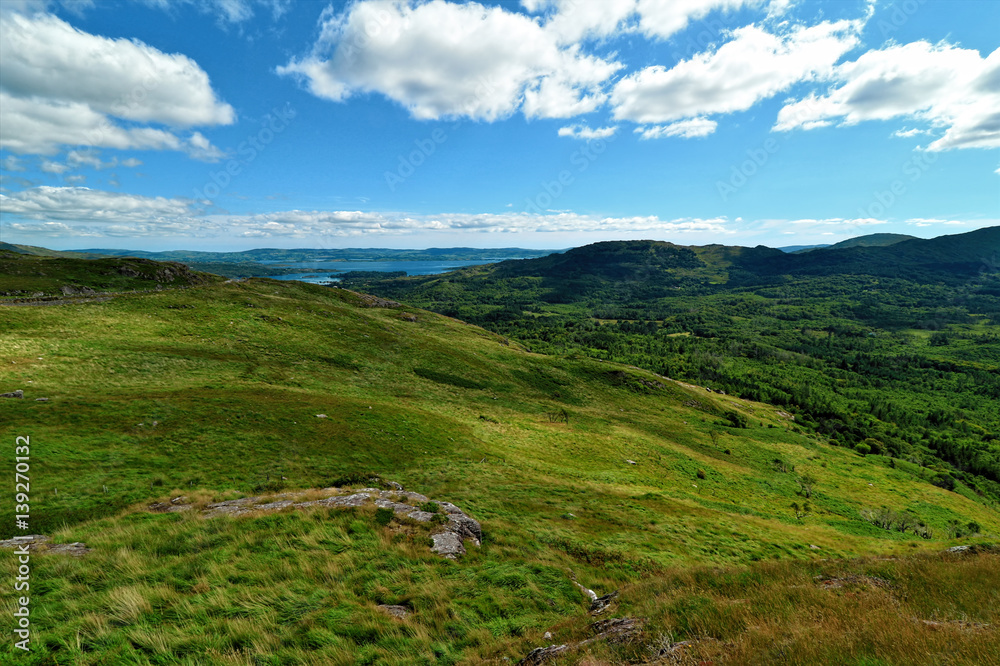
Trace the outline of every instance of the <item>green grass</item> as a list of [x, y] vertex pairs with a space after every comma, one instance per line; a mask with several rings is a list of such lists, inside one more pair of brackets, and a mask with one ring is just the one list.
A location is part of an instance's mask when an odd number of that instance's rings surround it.
[[[681, 636], [699, 632], [755, 645], [750, 623], [727, 628], [694, 622], [718, 600], [679, 610], [661, 598], [676, 577], [705, 566], [749, 576], [769, 562], [801, 579], [821, 563], [866, 555], [907, 558], [958, 543], [944, 539], [948, 521], [978, 522], [986, 534], [1000, 533], [1000, 517], [984, 504], [930, 484], [917, 468], [889, 467], [881, 456], [860, 456], [800, 430], [770, 407], [662, 379], [642, 370], [593, 360], [532, 354], [483, 329], [419, 310], [371, 308], [345, 290], [261, 279], [114, 298], [111, 302], [1, 310], [0, 387], [25, 390], [25, 400], [0, 400], [4, 465], [12, 469], [14, 436], [31, 436], [32, 531], [53, 534], [58, 541], [82, 541], [95, 550], [80, 560], [52, 555], [33, 557], [32, 605], [38, 643], [29, 663], [463, 663], [522, 657], [555, 625], [584, 633], [587, 601], [569, 578], [601, 592], [622, 588], [622, 603]], [[363, 479], [373, 474], [460, 507], [483, 524], [484, 544], [456, 563], [432, 555], [421, 526], [376, 523], [374, 511], [315, 511], [233, 519], [145, 513], [140, 506], [182, 494], [217, 499], [252, 492], [282, 477], [290, 490]], [[860, 510], [882, 506], [915, 511], [935, 532], [932, 540], [873, 528]], [[796, 475], [816, 476], [810, 514], [798, 521], [789, 505], [801, 501]], [[400, 622], [377, 611], [377, 603], [406, 604], [414, 614]], [[749, 428], [729, 428], [728, 410], [745, 415]], [[13, 510], [3, 504], [0, 525], [10, 537]], [[974, 585], [970, 578], [943, 582], [952, 591]], [[9, 575], [16, 561], [6, 552], [0, 556]], [[14, 593], [5, 584], [2, 602], [10, 608]], [[624, 652], [607, 656], [615, 664], [632, 659]], [[875, 658], [881, 653], [862, 647], [856, 654]], [[776, 457], [796, 472], [776, 470]]]

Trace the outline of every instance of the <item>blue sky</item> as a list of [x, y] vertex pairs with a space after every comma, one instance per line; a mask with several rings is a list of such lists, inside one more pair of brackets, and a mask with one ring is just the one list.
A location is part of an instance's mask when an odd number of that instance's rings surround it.
[[67, 249], [97, 247], [230, 250], [258, 247], [567, 247], [600, 240], [649, 237], [684, 244], [790, 245], [833, 242], [866, 233], [893, 232], [928, 237], [1000, 225], [1000, 4], [991, 0], [527, 0], [480, 4], [430, 0], [366, 0], [330, 3], [281, 0], [2, 0], [0, 14], [0, 236], [4, 241]]

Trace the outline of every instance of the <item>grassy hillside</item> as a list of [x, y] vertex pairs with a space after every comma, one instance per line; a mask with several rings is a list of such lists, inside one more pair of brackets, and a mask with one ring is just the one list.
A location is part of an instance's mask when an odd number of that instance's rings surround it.
[[40, 254], [26, 254], [0, 249], [0, 297], [36, 299], [113, 292], [183, 287], [221, 280], [218, 276], [194, 271], [182, 264], [171, 262], [159, 262], [138, 258], [103, 258], [93, 259], [64, 256], [51, 256]]
[[[939, 556], [946, 546], [996, 539], [1000, 516], [960, 481], [951, 492], [936, 485], [922, 466], [833, 446], [800, 426], [782, 410], [593, 358], [533, 354], [508, 339], [456, 320], [337, 289], [257, 279], [116, 297], [108, 302], [0, 309], [0, 389], [24, 389], [24, 399], [0, 399], [3, 438], [31, 437], [31, 530], [93, 548], [81, 558], [45, 553], [32, 558], [32, 619], [37, 651], [18, 663], [394, 663], [500, 663], [542, 644], [584, 640], [595, 631], [577, 581], [601, 594], [621, 590], [607, 617], [641, 616], [643, 630], [629, 643], [591, 643], [552, 663], [577, 663], [588, 651], [598, 663], [642, 663], [673, 647], [721, 663], [767, 662], [779, 652], [799, 663], [930, 663], [946, 652], [973, 664], [998, 651], [997, 633], [961, 625], [999, 622], [997, 555]], [[256, 517], [206, 519], [194, 513], [150, 513], [145, 506], [182, 495], [200, 501], [321, 487], [367, 485], [372, 474], [460, 507], [483, 524], [483, 544], [455, 562], [430, 553], [426, 527], [396, 518], [383, 526], [369, 508], [292, 510]], [[903, 532], [873, 525], [888, 509], [905, 518]], [[378, 604], [403, 605], [411, 614], [398, 620], [378, 610]], [[10, 537], [13, 507], [4, 503], [0, 527]], [[0, 557], [9, 581], [17, 561], [5, 551]], [[919, 655], [900, 646], [913, 639], [926, 642]], [[14, 592], [4, 585], [2, 603], [11, 608]], [[804, 638], [821, 631], [825, 648]], [[848, 562], [859, 555], [899, 558]], [[8, 446], [3, 463], [12, 469], [14, 449]]]
[[[889, 247], [834, 250], [794, 257], [766, 248], [731, 248], [717, 245], [689, 248], [649, 241], [595, 244], [552, 257], [473, 268], [444, 275], [385, 280], [360, 279], [344, 283], [478, 324], [527, 344], [532, 350], [563, 354], [571, 353], [643, 367], [651, 371], [722, 389], [731, 394], [776, 405], [796, 415], [800, 426], [832, 443], [923, 465], [939, 484], [950, 489], [958, 480], [995, 504], [1000, 500], [1000, 358], [1000, 273], [991, 253], [1000, 251], [1000, 229], [986, 229], [968, 234], [902, 242]], [[869, 275], [859, 261], [862, 252], [878, 270]], [[804, 274], [783, 272], [804, 264]]]

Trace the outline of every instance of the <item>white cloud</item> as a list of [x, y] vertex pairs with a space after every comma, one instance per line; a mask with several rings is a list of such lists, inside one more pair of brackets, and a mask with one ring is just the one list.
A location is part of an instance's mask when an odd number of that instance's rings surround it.
[[7, 171], [25, 171], [26, 168], [18, 157], [11, 155], [7, 155], [0, 163], [0, 168]]
[[142, 161], [136, 158], [128, 158], [121, 161], [121, 165], [126, 167], [133, 168], [143, 165]]
[[60, 174], [64, 173], [70, 169], [69, 165], [66, 164], [48, 160], [42, 160], [39, 167], [42, 172], [53, 174]]
[[291, 4], [291, 0], [135, 0], [147, 6], [169, 12], [173, 12], [180, 5], [192, 5], [203, 13], [216, 16], [222, 25], [243, 23], [256, 15], [255, 7], [261, 7], [269, 11], [274, 19], [278, 19], [287, 12]]
[[604, 139], [613, 136], [616, 132], [618, 128], [614, 126], [595, 128], [591, 128], [584, 124], [576, 124], [563, 127], [558, 130], [558, 136], [586, 140]]
[[912, 129], [900, 130], [895, 131], [892, 135], [893, 137], [904, 138], [909, 138], [930, 133], [930, 131], [925, 129], [911, 128]]
[[0, 211], [3, 215], [5, 229], [15, 233], [62, 237], [75, 236], [100, 237], [147, 236], [280, 238], [311, 238], [328, 236], [401, 235], [431, 231], [447, 231], [477, 233], [564, 232], [591, 232], [729, 233], [726, 218], [683, 218], [664, 220], [656, 216], [604, 217], [563, 212], [538, 215], [518, 212], [477, 214], [455, 213], [420, 215], [358, 211], [311, 211], [295, 210], [246, 215], [206, 214], [199, 202], [178, 198], [149, 197], [77, 187], [38, 187], [9, 195], [0, 195]]
[[521, 0], [521, 4], [529, 13], [545, 13], [544, 28], [562, 43], [572, 43], [588, 38], [602, 38], [625, 32], [639, 31], [648, 37], [666, 39], [687, 28], [691, 22], [705, 19], [709, 14], [719, 11], [726, 12], [748, 7], [768, 7], [770, 16], [783, 14], [790, 0], [679, 0]]
[[765, 4], [764, 0], [638, 0], [638, 11], [640, 15], [640, 29], [645, 35], [667, 38], [686, 28], [690, 22], [705, 18], [710, 13], [717, 10], [730, 11], [746, 6], [759, 6]]
[[[232, 107], [218, 99], [205, 72], [193, 61], [181, 54], [166, 54], [138, 41], [105, 38], [80, 31], [55, 16], [45, 14], [23, 15], [6, 11], [0, 15], [0, 61], [3, 75], [0, 81], [0, 147], [19, 153], [54, 154], [63, 144], [116, 148], [171, 149], [198, 152], [191, 140], [178, 137], [172, 128], [229, 124], [236, 118]], [[128, 121], [128, 128], [112, 119]], [[171, 129], [150, 127], [151, 122]]]
[[586, 38], [599, 38], [613, 35], [621, 29], [623, 22], [635, 13], [638, 0], [522, 0], [521, 4], [531, 13], [550, 12], [543, 24], [545, 29], [559, 44], [571, 44]]
[[821, 96], [813, 95], [803, 100], [788, 103], [779, 113], [774, 130], [805, 129], [837, 121], [846, 126], [869, 120], [887, 120], [900, 117], [924, 121], [945, 132], [926, 148], [935, 152], [957, 148], [1000, 148], [1000, 48], [984, 59], [977, 51], [944, 44], [932, 45], [924, 40], [867, 52], [854, 61], [836, 67], [832, 76], [840, 85]]
[[279, 74], [297, 76], [315, 96], [340, 102], [358, 93], [380, 93], [406, 107], [416, 119], [463, 117], [489, 121], [506, 118], [521, 108], [527, 117], [563, 118], [591, 111], [605, 102], [602, 86], [622, 65], [582, 53], [578, 45], [562, 48], [554, 36], [526, 15], [473, 3], [459, 5], [441, 0], [411, 4], [412, 0], [363, 0], [349, 6], [342, 15], [327, 10], [322, 17], [321, 34], [310, 54], [277, 69]]
[[641, 127], [636, 129], [634, 133], [640, 133], [642, 140], [655, 139], [673, 136], [684, 138], [699, 138], [713, 134], [717, 127], [717, 122], [703, 118], [694, 118], [663, 126]]
[[784, 34], [772, 34], [754, 24], [732, 31], [732, 39], [714, 51], [706, 52], [679, 63], [669, 70], [661, 66], [648, 67], [624, 78], [615, 85], [611, 97], [615, 117], [643, 123], [660, 123], [718, 113], [730, 113], [746, 110], [758, 102], [789, 88], [796, 83], [826, 76], [840, 57], [859, 43], [858, 34], [864, 22], [847, 20], [807, 27], [796, 27]]
[[58, 221], [101, 223], [115, 223], [136, 222], [153, 225], [159, 221], [174, 221], [190, 218], [197, 213], [194, 202], [186, 199], [171, 199], [89, 189], [85, 187], [50, 187], [42, 186], [8, 195], [0, 195], [0, 212], [7, 216], [47, 222]]

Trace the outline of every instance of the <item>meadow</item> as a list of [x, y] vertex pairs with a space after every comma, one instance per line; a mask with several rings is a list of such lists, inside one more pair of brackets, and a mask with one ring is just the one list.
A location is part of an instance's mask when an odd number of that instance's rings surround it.
[[[32, 531], [92, 548], [82, 558], [42, 553], [32, 559], [34, 652], [14, 657], [10, 641], [0, 646], [0, 659], [34, 664], [371, 663], [507, 663], [548, 642], [569, 643], [592, 636], [591, 623], [607, 617], [642, 617], [642, 631], [627, 642], [597, 641], [555, 658], [551, 663], [854, 663], [989, 663], [1000, 651], [996, 630], [1000, 568], [992, 551], [947, 554], [947, 547], [995, 542], [1000, 520], [990, 500], [958, 477], [950, 490], [933, 483], [935, 472], [913, 462], [839, 446], [783, 409], [583, 354], [539, 354], [508, 338], [452, 318], [339, 289], [260, 279], [118, 296], [106, 302], [0, 309], [0, 388], [25, 390], [25, 398], [0, 400], [5, 466], [12, 470], [14, 437], [32, 438]], [[333, 486], [362, 488], [374, 477], [458, 506], [482, 523], [484, 541], [455, 562], [429, 552], [430, 526], [399, 518], [382, 525], [371, 507], [293, 511], [237, 518], [150, 512], [147, 505], [184, 495], [201, 502]], [[620, 591], [608, 613], [595, 618], [575, 581], [602, 594]], [[907, 519], [886, 529], [872, 520], [883, 508]], [[3, 504], [3, 538], [12, 536], [13, 509]], [[409, 609], [402, 620], [382, 612], [384, 603]], [[0, 557], [8, 581], [17, 565], [6, 551]], [[13, 590], [4, 585], [3, 608], [13, 609]]]

